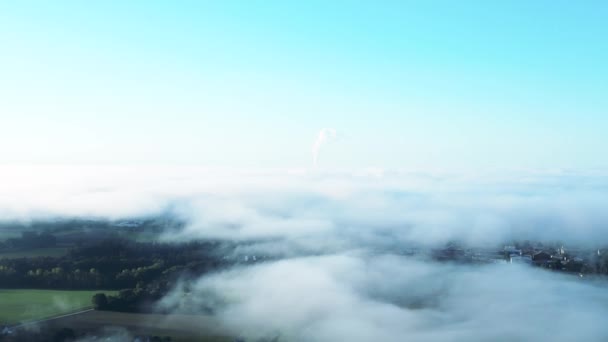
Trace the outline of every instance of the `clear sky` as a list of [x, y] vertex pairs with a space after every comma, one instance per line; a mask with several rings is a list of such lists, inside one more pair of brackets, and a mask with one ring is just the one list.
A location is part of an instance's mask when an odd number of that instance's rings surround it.
[[68, 1], [0, 1], [0, 163], [30, 163], [191, 164], [258, 167], [308, 167], [312, 165], [311, 148], [321, 128], [334, 128], [337, 137], [324, 146], [318, 162], [325, 167], [351, 167], [418, 168], [422, 167], [575, 168], [605, 167], [608, 163], [608, 1], [518, 1]]

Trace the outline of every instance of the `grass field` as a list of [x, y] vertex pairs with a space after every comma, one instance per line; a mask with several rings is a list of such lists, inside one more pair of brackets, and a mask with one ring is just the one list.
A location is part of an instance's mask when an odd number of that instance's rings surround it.
[[0, 290], [0, 327], [4, 324], [9, 324], [48, 317], [76, 311], [91, 306], [91, 299], [94, 294], [100, 292], [104, 292], [108, 294], [115, 294], [111, 291], [66, 291], [44, 290], [29, 290], [18, 289], [14, 290]]

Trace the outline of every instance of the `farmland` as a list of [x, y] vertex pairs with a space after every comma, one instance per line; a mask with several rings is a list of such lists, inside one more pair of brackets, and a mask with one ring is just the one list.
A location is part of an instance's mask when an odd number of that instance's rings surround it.
[[[67, 329], [78, 338], [100, 338], [106, 336], [154, 336], [171, 337], [172, 341], [202, 341], [217, 342], [234, 340], [234, 334], [219, 327], [219, 322], [209, 315], [167, 314], [156, 311], [153, 304], [169, 291], [183, 273], [198, 275], [231, 266], [241, 259], [223, 257], [232, 254], [234, 244], [216, 241], [198, 241], [185, 244], [155, 241], [158, 231], [145, 222], [146, 230], [130, 223], [60, 222], [46, 225], [34, 223], [26, 227], [0, 225], [0, 289], [0, 327], [11, 325], [17, 340], [30, 341], [47, 338], [60, 341], [56, 335]], [[93, 307], [93, 295], [104, 292], [107, 296], [96, 296], [95, 310], [86, 310]], [[94, 289], [109, 289], [114, 291], [100, 291]]]
[[101, 311], [91, 311], [54, 320], [46, 323], [47, 327], [58, 329], [64, 327], [70, 327], [80, 334], [93, 333], [106, 330], [110, 327], [119, 327], [134, 335], [147, 335], [170, 336], [176, 341], [226, 342], [235, 340], [224, 331], [213, 317], [202, 315], [181, 315], [177, 314], [171, 315], [128, 313]]
[[[19, 322], [44, 318], [71, 312], [91, 306], [92, 295], [100, 291], [75, 291], [41, 290], [16, 289], [14, 290], [0, 290], [0, 325], [5, 324], [13, 324]], [[115, 292], [109, 291], [103, 291], [109, 294], [113, 294]]]

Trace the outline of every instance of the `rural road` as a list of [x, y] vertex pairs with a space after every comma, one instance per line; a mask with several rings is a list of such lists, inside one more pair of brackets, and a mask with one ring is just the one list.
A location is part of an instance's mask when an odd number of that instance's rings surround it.
[[62, 318], [78, 315], [89, 312], [95, 310], [91, 308], [89, 309], [88, 309], [61, 315], [57, 316], [50, 317], [38, 320], [21, 323], [17, 325], [11, 326], [10, 329], [18, 329], [33, 325], [50, 321]]

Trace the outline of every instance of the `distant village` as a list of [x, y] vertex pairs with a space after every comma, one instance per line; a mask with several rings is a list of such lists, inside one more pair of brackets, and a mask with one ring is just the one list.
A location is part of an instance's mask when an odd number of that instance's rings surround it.
[[450, 261], [462, 263], [502, 263], [525, 264], [557, 271], [575, 273], [581, 276], [588, 274], [608, 274], [608, 251], [600, 248], [568, 248], [561, 244], [544, 244], [539, 242], [533, 243], [529, 242], [508, 244], [493, 248], [465, 248], [456, 243], [450, 242], [445, 247], [432, 251], [432, 258], [439, 261]]

